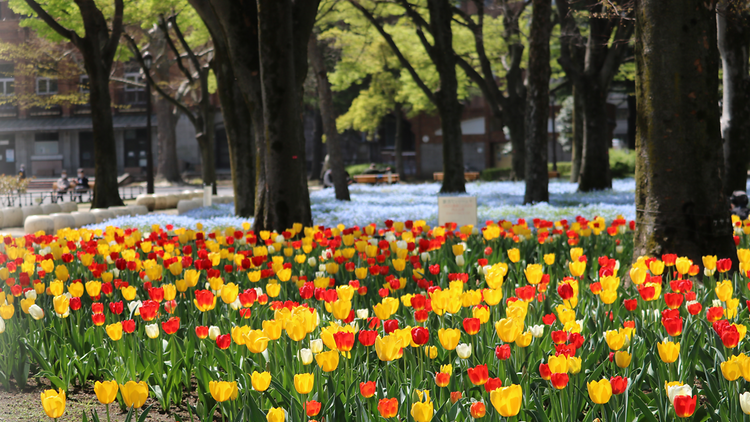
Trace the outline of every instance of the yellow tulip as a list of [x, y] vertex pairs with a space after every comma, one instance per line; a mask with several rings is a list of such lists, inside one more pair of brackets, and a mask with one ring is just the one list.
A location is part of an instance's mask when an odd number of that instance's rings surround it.
[[235, 283], [230, 283], [223, 286], [221, 290], [221, 297], [222, 301], [226, 304], [231, 304], [236, 301], [239, 293], [239, 288]]
[[580, 277], [584, 274], [586, 267], [586, 262], [584, 261], [576, 261], [578, 260], [569, 263], [569, 269], [571, 273], [574, 277]]
[[663, 362], [668, 363], [672, 363], [676, 361], [679, 356], [680, 348], [680, 342], [676, 343], [669, 341], [657, 343], [658, 352], [660, 357]]
[[550, 266], [554, 264], [555, 262], [555, 254], [553, 253], [549, 253], [551, 254], [545, 254], [543, 255], [543, 259], [546, 265]]
[[64, 287], [64, 283], [63, 282], [59, 280], [54, 280], [56, 281], [51, 282], [49, 288], [49, 290], [52, 296], [57, 296], [62, 295]]
[[261, 353], [267, 349], [268, 343], [270, 339], [267, 335], [264, 326], [264, 330], [252, 330], [247, 333], [242, 334], [241, 336], [245, 346], [247, 347], [250, 352], [255, 353]]
[[662, 274], [664, 270], [665, 265], [663, 261], [657, 259], [657, 260], [652, 261], [649, 265], [649, 269], [652, 273], [653, 274], [657, 276]]
[[307, 394], [311, 392], [314, 386], [314, 374], [310, 373], [303, 373], [301, 374], [296, 374], [294, 377], [294, 386], [296, 391], [300, 394]]
[[315, 355], [315, 359], [321, 369], [325, 372], [330, 372], [334, 371], [337, 367], [339, 363], [339, 353], [335, 349]]
[[549, 370], [553, 373], [568, 373], [568, 364], [566, 355], [562, 354], [557, 356], [549, 356], [548, 362]]
[[267, 422], [284, 422], [285, 420], [285, 413], [283, 409], [281, 408], [271, 408], [268, 412], [266, 418], [267, 416]]
[[614, 358], [616, 365], [620, 368], [624, 368], [628, 367], [632, 359], [632, 355], [625, 351], [619, 351], [615, 352]]
[[517, 263], [520, 259], [520, 253], [519, 249], [515, 248], [514, 248], [507, 250], [508, 259], [513, 263]]
[[215, 381], [209, 381], [209, 390], [211, 395], [215, 401], [220, 402], [224, 402], [236, 399], [238, 394], [237, 382]]
[[528, 347], [529, 346], [531, 342], [533, 337], [531, 332], [529, 331], [528, 331], [524, 333], [517, 336], [515, 342], [516, 345], [522, 348]]
[[66, 315], [69, 310], [69, 300], [67, 296], [62, 295], [54, 297], [53, 301], [53, 305], [55, 310], [57, 314], [62, 315]]
[[267, 293], [269, 297], [274, 298], [279, 296], [280, 292], [281, 286], [279, 283], [273, 282], [268, 282], [270, 283], [266, 285], [266, 293]]
[[733, 294], [733, 286], [731, 280], [725, 280], [716, 284], [715, 292], [719, 300], [725, 302], [731, 298]]
[[732, 356], [726, 361], [720, 363], [720, 367], [722, 374], [726, 380], [730, 381], [734, 381], [738, 379], [742, 374], [741, 366], [740, 363], [741, 359], [736, 356]]
[[102, 283], [100, 281], [92, 280], [93, 281], [88, 281], [85, 285], [86, 291], [88, 295], [92, 298], [99, 296], [101, 292]]
[[352, 305], [351, 301], [339, 298], [338, 300], [334, 301], [331, 305], [332, 313], [335, 318], [339, 320], [345, 320], [349, 317], [351, 310]]
[[68, 292], [69, 292], [71, 296], [78, 298], [82, 297], [85, 288], [82, 282], [74, 282], [76, 283], [71, 283], [68, 287]]
[[285, 329], [288, 336], [294, 341], [300, 341], [306, 337], [307, 332], [304, 321], [303, 316], [298, 318], [294, 318], [287, 322]]
[[375, 341], [374, 345], [379, 359], [382, 361], [390, 361], [400, 358], [401, 351], [404, 346], [402, 339], [398, 336], [393, 335], [389, 335], [382, 338], [378, 336]]
[[251, 374], [251, 383], [253, 388], [257, 391], [261, 392], [265, 391], [269, 388], [271, 381], [271, 374], [268, 372], [257, 373], [259, 372], [255, 371]]
[[599, 381], [590, 381], [587, 385], [589, 396], [594, 403], [599, 404], [604, 404], [608, 403], [612, 395], [612, 387], [610, 381], [606, 379], [603, 379]]
[[620, 349], [624, 346], [625, 342], [625, 335], [616, 330], [610, 330], [605, 333], [605, 339], [607, 343], [611, 350], [616, 351]]
[[432, 420], [434, 413], [434, 407], [433, 403], [430, 399], [428, 390], [421, 391], [417, 390], [420, 400], [413, 403], [410, 414], [416, 422], [428, 422]]
[[517, 321], [511, 318], [503, 318], [495, 323], [496, 332], [502, 341], [506, 343], [511, 343], [515, 342], [516, 338], [521, 334], [522, 328], [517, 322]]
[[438, 336], [440, 343], [444, 349], [449, 350], [454, 350], [457, 346], [460, 341], [461, 333], [459, 329], [446, 329], [442, 328], [438, 330]]
[[119, 389], [118, 385], [116, 381], [106, 381], [102, 382], [96, 381], [94, 387], [94, 391], [100, 403], [105, 404], [105, 405], [110, 404], [116, 400], [117, 394]]
[[69, 277], [69, 273], [67, 267], [63, 265], [58, 265], [55, 270], [55, 274], [56, 278], [62, 281], [67, 281]]
[[541, 264], [528, 264], [524, 272], [528, 283], [534, 285], [539, 284], [543, 276], [543, 269]]
[[118, 341], [122, 338], [123, 332], [122, 323], [118, 322], [114, 324], [110, 324], [106, 326], [106, 332], [110, 339], [114, 341]]
[[675, 262], [675, 266], [679, 274], [684, 275], [688, 273], [691, 266], [692, 266], [692, 262], [689, 258], [685, 257], [678, 257]]
[[263, 331], [270, 340], [276, 340], [280, 338], [283, 325], [283, 321], [271, 320], [265, 320], [262, 325], [263, 327]]
[[46, 390], [41, 393], [41, 400], [43, 408], [48, 417], [55, 419], [59, 418], [64, 414], [66, 403], [66, 396], [64, 391], [61, 388], [59, 391], [51, 390]]
[[497, 388], [490, 393], [490, 400], [495, 409], [502, 416], [507, 418], [515, 416], [520, 412], [523, 396], [523, 392], [520, 385], [512, 384], [510, 386]]
[[143, 406], [148, 397], [148, 386], [143, 380], [137, 383], [133, 381], [129, 381], [124, 385], [120, 385], [120, 392], [127, 408], [139, 408]]
[[134, 300], [137, 292], [136, 288], [133, 286], [127, 286], [129, 287], [122, 288], [121, 291], [122, 295], [125, 300], [130, 301]]
[[568, 372], [571, 374], [576, 374], [580, 372], [581, 371], [582, 363], [582, 359], [579, 357], [572, 356], [574, 357], [571, 357], [567, 358], [567, 364]]
[[716, 270], [717, 256], [712, 256], [708, 255], [710, 256], [703, 256], [702, 259], [703, 264], [706, 269], [711, 270]]

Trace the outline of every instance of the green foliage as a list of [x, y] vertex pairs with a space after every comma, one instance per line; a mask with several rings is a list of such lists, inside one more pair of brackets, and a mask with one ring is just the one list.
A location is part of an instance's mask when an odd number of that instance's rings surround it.
[[30, 179], [20, 179], [15, 175], [0, 175], [0, 194], [7, 194], [19, 192], [26, 192]]
[[572, 95], [567, 97], [563, 101], [555, 119], [555, 128], [558, 135], [558, 141], [562, 146], [564, 151], [568, 152], [572, 150], [573, 132], [573, 122], [574, 98]]
[[620, 149], [609, 149], [609, 158], [611, 173], [613, 178], [617, 178], [632, 177], [635, 172], [636, 155], [634, 150]]
[[[362, 164], [357, 164], [351, 165], [346, 167], [346, 171], [348, 172], [350, 176], [353, 176], [362, 174], [370, 167], [370, 163], [364, 163]], [[385, 169], [389, 167], [389, 165], [384, 163], [375, 163], [376, 168], [385, 171]]]
[[[570, 176], [572, 165], [572, 163], [568, 161], [562, 162], [557, 161], [557, 170], [560, 174], [559, 177], [564, 178]], [[553, 171], [553, 165], [552, 163], [548, 163], [548, 169], [549, 171]]]
[[498, 168], [489, 168], [481, 171], [480, 176], [481, 179], [487, 181], [492, 181], [508, 179], [511, 175], [512, 171], [512, 167], [500, 167]]

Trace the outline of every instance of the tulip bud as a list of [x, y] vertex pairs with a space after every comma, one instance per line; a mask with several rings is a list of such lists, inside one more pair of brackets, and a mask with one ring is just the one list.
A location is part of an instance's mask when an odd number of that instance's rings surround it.
[[750, 392], [746, 392], [739, 395], [741, 408], [744, 414], [749, 415], [750, 415]]
[[159, 328], [157, 324], [150, 324], [145, 326], [145, 330], [148, 337], [152, 339], [158, 338], [159, 334]]
[[312, 363], [313, 359], [313, 354], [311, 350], [306, 348], [302, 348], [298, 353], [298, 358], [303, 364], [304, 365], [308, 365]]
[[218, 336], [221, 335], [221, 332], [219, 327], [215, 326], [210, 326], [209, 329], [209, 336], [210, 340], [215, 341]]
[[[616, 248], [616, 253], [618, 253], [618, 254], [623, 252], [624, 248], [622, 245], [617, 245]], [[620, 226], [623, 227], [625, 226]]]
[[317, 272], [324, 273], [326, 272], [326, 265], [321, 263], [319, 266], [319, 271]]
[[42, 308], [35, 304], [34, 304], [30, 306], [28, 310], [30, 315], [36, 320], [40, 320], [44, 318], [44, 312]]
[[276, 251], [274, 246], [273, 245], [269, 245], [267, 248], [269, 256], [275, 253]]
[[535, 325], [528, 328], [534, 338], [541, 338], [544, 334], [544, 325]]
[[317, 354], [322, 352], [323, 350], [323, 343], [322, 339], [314, 339], [316, 340], [311, 340], [310, 344], [312, 353]]
[[472, 353], [471, 344], [461, 343], [456, 347], [456, 351], [460, 359], [468, 359], [471, 355]]
[[32, 289], [33, 290], [29, 290], [25, 293], [25, 297], [28, 299], [35, 300], [37, 299], [37, 295], [36, 291]]
[[5, 327], [6, 327], [4, 319], [0, 318], [0, 334], [4, 333], [5, 331]]
[[369, 310], [367, 309], [358, 309], [356, 312], [356, 314], [357, 318], [362, 319], [367, 319], [369, 316]]
[[465, 260], [463, 256], [464, 255], [459, 255], [455, 257], [456, 264], [460, 267], [463, 267], [465, 264]]
[[429, 253], [427, 252], [423, 252], [420, 257], [423, 262], [425, 262], [430, 261], [431, 257]]

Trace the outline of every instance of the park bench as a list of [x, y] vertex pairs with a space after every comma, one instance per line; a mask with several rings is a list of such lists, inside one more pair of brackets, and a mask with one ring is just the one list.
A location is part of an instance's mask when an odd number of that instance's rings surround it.
[[367, 184], [390, 183], [395, 183], [400, 181], [399, 175], [394, 173], [388, 173], [384, 174], [367, 174], [357, 175], [353, 176], [354, 182], [358, 183]]
[[[480, 172], [464, 172], [464, 177], [466, 181], [471, 181], [478, 180], [480, 176]], [[437, 172], [433, 173], [433, 180], [436, 181], [442, 181], [444, 177], [444, 173], [442, 172]]]

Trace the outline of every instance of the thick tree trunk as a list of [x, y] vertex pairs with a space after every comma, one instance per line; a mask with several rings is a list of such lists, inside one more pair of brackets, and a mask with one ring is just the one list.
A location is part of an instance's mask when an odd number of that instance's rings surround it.
[[717, 8], [718, 47], [721, 54], [723, 74], [723, 106], [721, 120], [724, 156], [724, 193], [729, 196], [734, 190], [746, 191], [748, 162], [750, 161], [750, 76], [748, 72], [748, 48], [750, 48], [750, 30], [745, 26], [749, 23], [747, 17], [733, 7], [728, 7], [728, 0], [720, 2]]
[[[514, 105], [511, 105], [503, 111], [503, 121], [509, 132], [512, 146], [512, 178], [515, 180], [524, 180], [526, 173], [525, 167], [526, 161], [526, 130], [525, 126], [526, 108], [526, 97], [522, 98], [518, 97]], [[510, 98], [507, 103], [511, 104]]]
[[572, 149], [570, 183], [578, 183], [580, 174], [583, 148], [583, 135], [584, 131], [583, 106], [582, 90], [576, 88], [575, 84], [573, 84], [573, 91], [574, 103], [572, 121], [573, 128], [571, 145]]
[[312, 161], [311, 171], [309, 176], [310, 180], [323, 180], [323, 162], [325, 158], [324, 147], [322, 140], [324, 132], [323, 127], [322, 116], [319, 108], [314, 108], [314, 122], [312, 154], [311, 163]]
[[[179, 117], [174, 111], [174, 106], [160, 95], [155, 95], [154, 109], [157, 117], [158, 164], [157, 171], [157, 178], [173, 183], [183, 183], [179, 168], [176, 150], [176, 125]], [[150, 32], [149, 52], [154, 56], [153, 78], [156, 83], [168, 82], [170, 78], [170, 68], [173, 63], [169, 58], [169, 52], [166, 40], [166, 35], [157, 24]]]
[[90, 82], [90, 91], [89, 95], [94, 138], [95, 181], [93, 191], [93, 199], [91, 208], [107, 208], [111, 206], [122, 206], [123, 202], [119, 195], [117, 177], [116, 146], [114, 135], [109, 86], [109, 71], [96, 63], [90, 63], [91, 60], [85, 60], [86, 69]]
[[405, 174], [403, 160], [403, 118], [402, 105], [397, 102], [394, 113], [396, 121], [395, 126], [394, 154], [396, 171], [401, 181], [405, 181]]
[[439, 0], [428, 3], [429, 7], [430, 23], [434, 40], [432, 58], [440, 78], [440, 88], [434, 95], [441, 119], [443, 134], [443, 166], [444, 178], [440, 193], [465, 192], [464, 167], [461, 125], [462, 106], [458, 99], [458, 86], [456, 72], [457, 61], [452, 46], [452, 31], [451, 27], [453, 15], [452, 4], [448, 1]]
[[608, 124], [606, 110], [606, 104], [607, 94], [606, 90], [600, 88], [594, 80], [585, 80], [585, 82], [575, 88], [582, 92], [584, 121], [583, 148], [582, 147], [581, 166], [578, 191], [586, 192], [611, 188], [612, 184], [609, 164], [608, 133]]
[[331, 87], [328, 77], [322, 50], [316, 35], [313, 31], [308, 42], [308, 57], [316, 77], [319, 106], [326, 138], [327, 151], [329, 155], [336, 200], [350, 200], [350, 199], [339, 135], [336, 126], [336, 116], [334, 108]]
[[304, 156], [304, 146], [300, 127], [302, 123], [299, 111], [300, 104], [295, 70], [295, 53], [293, 31], [292, 2], [288, 0], [258, 0], [258, 16], [261, 75], [265, 131], [266, 216], [262, 227], [280, 232], [292, 227], [294, 223], [301, 223], [307, 226], [313, 224], [309, 204], [305, 207], [305, 198], [309, 198], [307, 186]]
[[666, 253], [674, 253], [700, 263], [702, 255], [710, 255], [737, 260], [728, 206], [722, 187], [722, 154], [718, 102], [718, 57], [714, 11], [703, 0], [639, 0], [636, 4], [636, 92], [638, 103], [636, 162], [636, 225], [634, 259], [642, 255], [659, 256]]
[[547, 163], [549, 107], [550, 49], [549, 44], [551, 29], [551, 0], [533, 0], [532, 5], [533, 9], [529, 43], [529, 58], [527, 82], [527, 94], [525, 124], [526, 136], [525, 176], [526, 186], [524, 203], [547, 202], [549, 198], [548, 189], [548, 168]]

